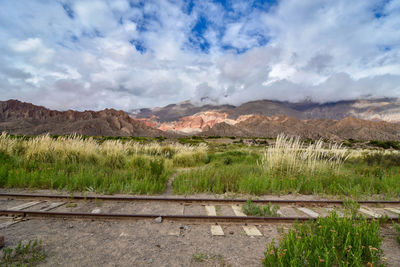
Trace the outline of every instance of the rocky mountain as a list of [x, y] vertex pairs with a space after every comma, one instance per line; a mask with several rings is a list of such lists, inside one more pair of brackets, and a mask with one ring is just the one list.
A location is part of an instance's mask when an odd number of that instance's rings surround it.
[[133, 110], [127, 113], [133, 117], [138, 118], [156, 118], [160, 122], [167, 122], [176, 121], [186, 116], [190, 116], [198, 113], [208, 111], [210, 110], [224, 112], [229, 112], [236, 107], [232, 105], [218, 105], [220, 106], [208, 105], [196, 106], [189, 102], [191, 101], [186, 101], [181, 103], [175, 104], [171, 104], [164, 107], [160, 107], [151, 109], [145, 108], [143, 109]]
[[276, 116], [252, 115], [232, 125], [224, 122], [214, 125], [214, 127], [206, 129], [200, 135], [209, 136], [216, 136], [214, 135], [227, 136], [231, 135], [238, 136], [255, 136], [276, 137], [279, 133], [284, 133], [288, 135], [314, 139], [325, 138], [338, 141], [346, 139], [367, 140], [400, 140], [400, 124], [392, 123], [381, 121], [369, 121], [351, 117], [347, 117], [341, 120], [323, 119], [299, 120], [295, 118], [282, 115]]
[[14, 100], [0, 102], [0, 132], [4, 131], [14, 134], [71, 134], [117, 136], [161, 136], [174, 137], [184, 135], [221, 136], [274, 137], [281, 133], [315, 139], [320, 138], [327, 138], [333, 140], [353, 139], [362, 140], [393, 140], [400, 141], [400, 104], [398, 100], [388, 99], [378, 100], [360, 100], [321, 104], [307, 102], [299, 103], [293, 103], [264, 100], [246, 103], [237, 107], [228, 105], [220, 106], [207, 106], [197, 107], [187, 102], [182, 103], [152, 110], [148, 109], [140, 111], [135, 115], [129, 115], [125, 112], [112, 109], [107, 109], [100, 111], [58, 111], [35, 105]]
[[187, 101], [177, 104], [173, 104], [160, 108], [136, 110], [130, 113], [133, 117], [140, 118], [152, 118], [162, 123], [176, 121], [183, 117], [192, 116], [203, 112], [212, 111], [227, 114], [227, 119], [236, 119], [242, 115], [261, 114], [267, 116], [284, 115], [300, 119], [332, 119], [339, 120], [350, 116], [366, 120], [384, 121], [398, 123], [400, 122], [400, 99], [390, 98], [353, 100], [323, 103], [322, 104], [309, 101], [294, 103], [269, 100], [260, 100], [248, 102], [238, 106], [226, 105], [214, 106], [210, 105], [196, 106]]
[[188, 102], [170, 105], [160, 108], [139, 110], [131, 116], [145, 120], [154, 127], [162, 131], [183, 134], [234, 136], [264, 136], [273, 137], [282, 132], [289, 134], [312, 138], [346, 139], [350, 138], [364, 140], [370, 139], [389, 140], [399, 140], [400, 126], [400, 99], [383, 98], [375, 99], [344, 101], [320, 104], [307, 101], [297, 103], [263, 100], [248, 102], [238, 106], [225, 105], [219, 106], [206, 105], [198, 107]]
[[44, 107], [22, 102], [15, 100], [0, 101], [0, 132], [5, 131], [12, 134], [28, 134], [33, 135], [46, 133], [55, 134], [79, 134], [93, 136], [155, 136], [168, 135], [169, 133], [161, 131], [149, 125], [147, 121], [138, 120], [131, 117], [123, 111], [119, 111], [112, 109], [107, 109], [100, 111], [88, 111], [80, 112], [71, 110], [65, 111], [61, 111], [51, 110]]

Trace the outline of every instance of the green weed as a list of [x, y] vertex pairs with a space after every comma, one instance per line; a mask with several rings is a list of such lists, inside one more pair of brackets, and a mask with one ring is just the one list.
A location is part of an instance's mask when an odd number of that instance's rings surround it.
[[198, 262], [202, 262], [206, 260], [207, 258], [207, 256], [205, 254], [201, 253], [196, 253], [192, 255], [192, 257], [193, 261]]
[[210, 266], [212, 262], [213, 262], [212, 266], [229, 267], [230, 265], [226, 263], [222, 256], [223, 255], [210, 255], [203, 253], [194, 253], [192, 256], [192, 261], [200, 263], [205, 263], [205, 262], [209, 263]]
[[400, 244], [400, 224], [398, 223], [393, 223], [394, 229], [396, 230], [397, 234], [396, 239], [399, 244]]
[[329, 216], [324, 218], [318, 218], [317, 221], [307, 222], [302, 224], [296, 223], [293, 228], [283, 235], [278, 246], [273, 243], [269, 244], [263, 262], [263, 266], [350, 266], [364, 266], [368, 264], [371, 266], [382, 266], [380, 260], [383, 253], [382, 249], [380, 248], [382, 240], [379, 236], [379, 231], [380, 225], [378, 221], [368, 221], [365, 219], [356, 219], [349, 217], [339, 218], [335, 212]]
[[31, 240], [24, 244], [20, 241], [14, 248], [3, 248], [3, 252], [1, 260], [0, 265], [5, 267], [18, 266], [33, 266], [39, 263], [44, 261], [46, 257], [46, 254], [42, 246], [42, 243], [36, 239], [35, 240]]
[[252, 216], [274, 217], [279, 217], [280, 215], [278, 214], [279, 206], [277, 205], [271, 206], [271, 203], [269, 203], [265, 206], [259, 206], [253, 203], [251, 199], [250, 199], [246, 201], [246, 202], [242, 207], [243, 212], [247, 215]]

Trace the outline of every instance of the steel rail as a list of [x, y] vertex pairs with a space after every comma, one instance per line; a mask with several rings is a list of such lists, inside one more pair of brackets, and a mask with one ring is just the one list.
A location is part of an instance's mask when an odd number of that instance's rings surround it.
[[[29, 217], [52, 218], [63, 218], [90, 219], [94, 220], [111, 219], [129, 219], [133, 220], [148, 219], [154, 219], [160, 216], [163, 220], [170, 221], [201, 222], [204, 223], [238, 223], [243, 224], [252, 223], [256, 224], [279, 223], [292, 223], [298, 221], [306, 221], [317, 220], [317, 218], [307, 217], [269, 217], [247, 216], [207, 216], [185, 215], [174, 215], [152, 214], [128, 214], [96, 213], [72, 212], [56, 212], [34, 211], [28, 211], [0, 210], [0, 215], [17, 216], [29, 218]], [[388, 218], [386, 222], [396, 221], [400, 221], [400, 218]], [[368, 220], [378, 220], [375, 218], [365, 218]]]
[[[18, 193], [0, 193], [0, 197], [27, 199], [56, 199], [97, 201], [95, 200], [110, 201], [119, 201], [138, 202], [142, 201], [149, 202], [160, 202], [199, 203], [243, 203], [247, 201], [247, 199], [225, 199], [203, 198], [194, 198], [172, 197], [162, 197], [122, 196], [94, 196], [72, 195], [46, 195]], [[332, 204], [343, 204], [347, 201], [339, 200], [297, 200], [275, 199], [253, 199], [252, 202], [257, 203], [287, 204], [315, 204], [319, 205]], [[400, 204], [400, 201], [392, 200], [361, 200], [356, 203], [363, 204]]]

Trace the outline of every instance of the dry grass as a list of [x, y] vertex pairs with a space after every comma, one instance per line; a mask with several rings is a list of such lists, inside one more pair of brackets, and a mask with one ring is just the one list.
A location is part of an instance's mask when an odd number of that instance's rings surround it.
[[192, 165], [203, 158], [200, 155], [206, 155], [207, 147], [203, 145], [199, 146], [193, 146], [177, 144], [164, 145], [155, 143], [147, 144], [140, 144], [132, 141], [128, 142], [117, 140], [98, 141], [92, 138], [86, 138], [76, 135], [54, 138], [48, 135], [39, 136], [30, 138], [15, 138], [3, 133], [0, 137], [0, 187], [21, 187], [66, 189], [72, 191], [83, 191], [89, 189], [97, 192], [114, 193], [120, 192], [129, 193], [150, 194], [163, 192], [167, 181], [173, 170], [174, 158], [179, 158], [181, 166]]
[[204, 155], [207, 151], [207, 147], [204, 143], [197, 146], [184, 145], [177, 143], [166, 145], [162, 145], [157, 143], [143, 144], [131, 141], [129, 142], [122, 142], [118, 140], [108, 140], [100, 143], [92, 138], [84, 138], [78, 135], [65, 136], [53, 138], [48, 135], [43, 135], [28, 139], [14, 139], [5, 133], [0, 134], [0, 151], [12, 155], [22, 156], [27, 160], [35, 160], [49, 162], [53, 162], [57, 160], [72, 162], [95, 162], [103, 160], [109, 160], [114, 161], [123, 160], [124, 156], [135, 155], [161, 156], [165, 158], [182, 157], [198, 157], [199, 154]]
[[289, 174], [292, 173], [305, 173], [312, 174], [326, 170], [337, 170], [349, 156], [350, 152], [340, 144], [327, 144], [327, 146], [320, 140], [307, 146], [302, 142], [300, 141], [300, 137], [289, 137], [281, 133], [277, 138], [276, 143], [271, 147], [266, 150], [262, 156], [261, 165], [269, 171], [273, 173]]

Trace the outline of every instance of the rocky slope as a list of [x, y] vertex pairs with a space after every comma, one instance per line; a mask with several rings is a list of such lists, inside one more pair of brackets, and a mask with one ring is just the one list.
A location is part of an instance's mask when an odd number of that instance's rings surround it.
[[347, 117], [341, 120], [321, 119], [303, 120], [299, 120], [295, 118], [282, 115], [276, 116], [253, 115], [246, 118], [246, 119], [231, 125], [224, 123], [220, 123], [202, 132], [202, 135], [209, 136], [213, 136], [217, 135], [226, 136], [232, 135], [239, 136], [253, 136], [276, 137], [278, 134], [283, 133], [294, 136], [301, 136], [304, 138], [310, 138], [314, 139], [325, 138], [333, 140], [355, 139], [358, 140], [400, 140], [400, 124], [391, 123], [382, 121], [368, 121], [352, 117]]
[[400, 140], [400, 124], [381, 121], [374, 121], [364, 120], [349, 116], [340, 120], [326, 119], [316, 119], [302, 120], [284, 115], [267, 116], [260, 114], [242, 115], [235, 119], [229, 119], [228, 113], [224, 113], [215, 111], [207, 111], [184, 117], [177, 121], [158, 124], [154, 119], [151, 123], [158, 129], [163, 131], [190, 135], [215, 136], [253, 136], [274, 137], [281, 133], [315, 139], [324, 138], [340, 140], [353, 138], [359, 140]]
[[[400, 123], [391, 123], [398, 122], [398, 102], [382, 100], [373, 102], [369, 100], [352, 102], [354, 103], [344, 102], [322, 105], [310, 103], [279, 103], [266, 100], [246, 103], [238, 107], [228, 106], [212, 106], [213, 110], [204, 110], [191, 115], [178, 117], [178, 115], [194, 112], [190, 103], [181, 104], [168, 107], [169, 116], [179, 118], [174, 121], [163, 121], [152, 113], [150, 118], [133, 117], [122, 111], [107, 109], [100, 111], [57, 111], [14, 100], [0, 102], [0, 132], [4, 131], [14, 134], [71, 134], [117, 136], [162, 136], [175, 137], [180, 135], [227, 136], [253, 136], [274, 137], [281, 133], [315, 139], [320, 138], [326, 138], [336, 140], [350, 139], [365, 140], [400, 140]], [[157, 114], [162, 115], [161, 108]], [[355, 114], [360, 118], [354, 118], [353, 114]], [[290, 116], [283, 114], [278, 113], [289, 113]], [[330, 117], [337, 117], [340, 119], [334, 119]], [[367, 118], [372, 120], [359, 119]], [[382, 120], [386, 119], [392, 122]], [[280, 108], [283, 104], [284, 108]]]
[[295, 103], [266, 100], [251, 101], [238, 106], [227, 105], [215, 106], [207, 105], [198, 107], [187, 101], [178, 104], [174, 104], [159, 108], [137, 110], [131, 113], [132, 116], [138, 118], [154, 118], [160, 123], [177, 121], [183, 117], [191, 116], [205, 112], [213, 111], [228, 114], [226, 119], [236, 119], [242, 115], [261, 114], [266, 116], [283, 115], [300, 119], [332, 119], [339, 120], [350, 116], [366, 120], [373, 120], [377, 121], [381, 120], [396, 123], [400, 123], [400, 99], [388, 98], [380, 99], [355, 100], [347, 101], [341, 101], [321, 104], [307, 101]]
[[98, 112], [90, 111], [79, 112], [70, 110], [62, 112], [35, 105], [14, 100], [0, 101], [0, 132], [5, 131], [12, 134], [29, 134], [33, 135], [46, 133], [55, 134], [79, 134], [93, 136], [153, 136], [168, 135], [168, 133], [163, 132], [148, 125], [147, 121], [145, 122], [132, 118], [124, 112], [111, 109], [106, 109]]

